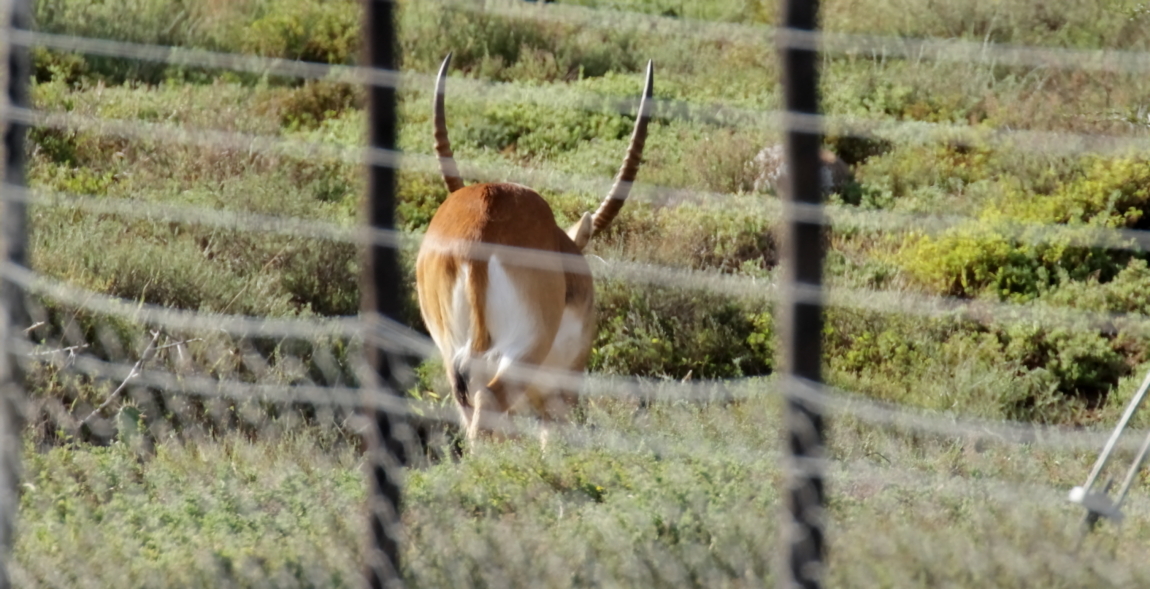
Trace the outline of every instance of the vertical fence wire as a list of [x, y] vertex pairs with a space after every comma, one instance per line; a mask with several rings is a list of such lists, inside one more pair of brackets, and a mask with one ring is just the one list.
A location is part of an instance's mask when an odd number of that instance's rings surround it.
[[[368, 417], [365, 435], [368, 496], [369, 538], [365, 553], [365, 583], [371, 589], [403, 587], [400, 560], [401, 469], [404, 453], [401, 435], [404, 428], [400, 417], [379, 408], [382, 404], [367, 402], [364, 413]], [[361, 306], [365, 317], [401, 320], [401, 277], [397, 252], [390, 246], [373, 243], [365, 248], [365, 260], [361, 282]], [[389, 0], [365, 0], [364, 32], [367, 62], [370, 67], [390, 71], [397, 69], [397, 46], [393, 3]], [[394, 167], [376, 163], [369, 165], [366, 205], [366, 222], [374, 229], [390, 230], [394, 228], [396, 175]], [[369, 143], [372, 148], [394, 150], [397, 142], [396, 92], [393, 87], [374, 85], [367, 87], [369, 101]], [[379, 338], [367, 337], [365, 343], [366, 360], [371, 370], [363, 384], [368, 400], [374, 395], [402, 395], [397, 376], [397, 359], [378, 344]], [[368, 320], [369, 329], [378, 321]]]
[[[11, 586], [10, 564], [14, 542], [15, 522], [19, 505], [18, 492], [22, 418], [21, 406], [24, 395], [21, 373], [15, 354], [7, 345], [10, 334], [28, 325], [22, 290], [5, 279], [0, 284], [0, 589]], [[4, 98], [0, 98], [0, 115], [9, 107], [26, 108], [29, 104], [30, 61], [27, 49], [9, 44], [6, 40], [11, 39], [11, 29], [30, 30], [30, 7], [27, 0], [11, 0], [0, 4], [0, 30], [4, 31], [4, 45], [0, 49], [3, 71]], [[16, 200], [2, 199], [0, 205], [0, 262], [24, 266], [27, 260], [26, 204]], [[9, 186], [24, 186], [24, 153], [27, 125], [12, 121], [3, 126], [4, 173], [3, 182]], [[0, 116], [2, 122], [10, 119]]]
[[[823, 462], [824, 456], [825, 424], [819, 409], [803, 398], [800, 389], [807, 382], [821, 383], [821, 344], [823, 317], [821, 298], [823, 227], [821, 220], [799, 210], [820, 210], [805, 205], [820, 205], [822, 198], [820, 150], [822, 139], [821, 132], [788, 125], [785, 142], [787, 174], [784, 186], [787, 226], [783, 243], [784, 279], [781, 332], [784, 352], [784, 418], [785, 438], [784, 521], [780, 524], [785, 562], [780, 570], [778, 586], [787, 589], [793, 587], [814, 588], [822, 586], [825, 555], [824, 520], [825, 495]], [[818, 109], [817, 51], [787, 45], [787, 35], [780, 35], [780, 52], [786, 116], [817, 115]], [[792, 31], [815, 31], [817, 23], [818, 2], [814, 0], [782, 0], [783, 26]]]

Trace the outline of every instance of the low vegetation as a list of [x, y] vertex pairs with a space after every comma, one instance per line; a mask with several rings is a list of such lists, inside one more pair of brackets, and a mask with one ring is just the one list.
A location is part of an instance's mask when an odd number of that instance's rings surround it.
[[[404, 556], [410, 586], [577, 587], [605, 584], [624, 587], [730, 587], [771, 585], [778, 565], [780, 456], [774, 446], [780, 408], [772, 395], [732, 403], [677, 405], [662, 403], [637, 412], [633, 403], [599, 400], [589, 409], [588, 420], [601, 426], [541, 451], [536, 441], [489, 444], [463, 461], [440, 463], [407, 471]], [[322, 429], [294, 427], [281, 433], [270, 427], [255, 443], [237, 434], [161, 445], [147, 455], [133, 438], [101, 447], [67, 445], [26, 451], [22, 517], [13, 578], [22, 587], [86, 584], [97, 586], [351, 587], [359, 584], [364, 495], [359, 454]], [[1127, 504], [1128, 521], [1120, 528], [1104, 526], [1078, 550], [1081, 513], [1063, 500], [1065, 489], [1083, 478], [1094, 450], [1060, 450], [1075, 434], [1051, 434], [1043, 445], [1003, 443], [993, 431], [958, 438], [891, 429], [843, 417], [835, 420], [828, 520], [832, 555], [828, 583], [844, 587], [919, 587], [923, 578], [954, 586], [1043, 587], [1138, 586], [1150, 577], [1141, 547], [1148, 535], [1146, 498], [1138, 493]], [[769, 380], [746, 385], [750, 391], [771, 391]], [[653, 388], [656, 395], [676, 395], [676, 386]]]

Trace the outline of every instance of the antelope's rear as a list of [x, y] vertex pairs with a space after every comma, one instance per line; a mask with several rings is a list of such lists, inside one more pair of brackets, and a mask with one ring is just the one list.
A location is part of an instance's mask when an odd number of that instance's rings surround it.
[[653, 69], [649, 62], [645, 86], [630, 146], [613, 188], [594, 214], [587, 213], [566, 232], [557, 225], [550, 207], [540, 195], [529, 188], [512, 183], [487, 183], [465, 186], [452, 155], [445, 122], [444, 85], [450, 54], [440, 67], [434, 104], [435, 147], [450, 194], [433, 217], [419, 252], [416, 269], [418, 295], [423, 318], [442, 355], [453, 394], [469, 438], [473, 439], [482, 431], [506, 431], [505, 414], [530, 414], [547, 421], [566, 420], [576, 398], [595, 333], [593, 279], [581, 251], [592, 236], [606, 228], [620, 209], [637, 174], [650, 115]]

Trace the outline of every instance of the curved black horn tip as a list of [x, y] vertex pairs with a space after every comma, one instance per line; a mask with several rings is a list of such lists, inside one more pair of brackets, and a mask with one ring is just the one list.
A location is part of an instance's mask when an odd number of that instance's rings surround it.
[[645, 121], [651, 116], [651, 108], [650, 100], [653, 99], [653, 60], [649, 60], [646, 69], [645, 84], [639, 107], [639, 121]]
[[451, 51], [445, 57], [441, 64], [438, 74], [438, 78], [442, 78], [446, 76], [446, 73], [449, 67], [453, 54]]
[[651, 97], [653, 93], [653, 60], [649, 60], [646, 69], [646, 76], [644, 92], [644, 97]]

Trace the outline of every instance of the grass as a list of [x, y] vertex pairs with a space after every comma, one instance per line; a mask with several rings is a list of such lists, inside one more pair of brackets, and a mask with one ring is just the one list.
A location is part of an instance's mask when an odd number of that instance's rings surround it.
[[356, 454], [346, 447], [323, 452], [323, 436], [305, 431], [256, 444], [233, 434], [214, 442], [164, 443], [144, 458], [133, 444], [117, 443], [103, 448], [69, 444], [42, 450], [30, 448], [25, 451], [20, 530], [13, 581], [18, 586], [102, 585], [154, 586], [215, 586], [229, 580], [239, 586], [287, 586], [342, 587], [356, 584], [361, 518], [349, 516], [362, 509], [364, 493]]
[[[754, 154], [781, 138], [769, 119], [748, 114], [780, 108], [776, 55], [765, 34], [779, 20], [774, 1], [580, 0], [543, 8], [519, 3], [399, 2], [403, 70], [431, 73], [446, 52], [455, 52], [447, 106], [453, 145], [461, 164], [532, 172], [563, 225], [595, 206], [624, 152], [645, 60], [656, 62], [656, 96], [667, 105], [652, 124], [636, 194], [612, 229], [593, 242], [600, 329], [590, 363], [597, 376], [640, 376], [651, 405], [599, 400], [587, 410], [586, 444], [495, 443], [460, 461], [435, 462], [407, 471], [407, 576], [414, 586], [762, 586], [777, 570], [778, 408], [771, 397], [693, 405], [668, 399], [674, 380], [767, 378], [777, 367], [776, 314], [767, 287], [779, 273], [777, 195], [754, 193]], [[1141, 74], [944, 61], [847, 52], [822, 56], [822, 98], [826, 113], [881, 122], [869, 137], [829, 136], [825, 144], [850, 164], [855, 181], [830, 199], [838, 211], [967, 216], [970, 221], [941, 231], [834, 228], [827, 234], [826, 282], [834, 289], [878, 289], [898, 297], [947, 296], [975, 304], [1021, 304], [1034, 315], [929, 317], [844, 307], [828, 308], [823, 365], [828, 382], [868, 398], [960, 418], [1014, 420], [1103, 429], [1112, 425], [1147, 368], [1146, 338], [1131, 323], [1146, 317], [1147, 256], [1135, 248], [1083, 247], [1062, 234], [1039, 244], [1017, 224], [1051, 224], [1071, 229], [1146, 228], [1148, 160], [1140, 153], [1067, 154], [1028, 144], [1007, 133], [1023, 130], [1145, 139], [1147, 82]], [[258, 401], [204, 400], [138, 386], [110, 404], [93, 426], [75, 422], [102, 403], [119, 381], [78, 375], [61, 352], [30, 370], [36, 411], [29, 425], [16, 580], [28, 586], [344, 586], [357, 582], [363, 489], [353, 431], [342, 414]], [[1104, 527], [1076, 554], [1078, 512], [1062, 497], [1085, 476], [1092, 450], [913, 433], [847, 416], [833, 421], [829, 584], [837, 586], [1140, 586], [1150, 574], [1136, 547], [1146, 539], [1147, 505], [1135, 491], [1126, 526]], [[353, 246], [321, 238], [272, 235], [177, 222], [162, 215], [129, 217], [41, 203], [32, 207], [32, 265], [45, 276], [94, 292], [214, 316], [238, 314], [302, 320], [353, 315], [358, 308], [358, 259]], [[227, 149], [78, 128], [33, 130], [28, 173], [32, 187], [109, 201], [192, 207], [212, 216], [248, 212], [353, 226], [365, 186], [360, 165], [308, 155], [253, 150], [243, 141]], [[364, 143], [363, 91], [348, 86], [38, 50], [33, 93], [37, 109], [79, 116], [243, 134], [354, 149]], [[343, 64], [357, 61], [359, 2], [331, 1], [40, 0], [34, 8], [43, 31]], [[1141, 2], [971, 2], [953, 6], [924, 0], [836, 1], [822, 5], [828, 31], [1082, 49], [1147, 50], [1147, 12]], [[263, 385], [355, 385], [354, 345], [345, 339], [243, 338], [194, 329], [164, 332], [150, 368], [195, 378]], [[153, 325], [122, 314], [115, 317], [40, 298], [34, 340], [46, 346], [87, 345], [86, 355], [130, 365], [141, 356]], [[444, 196], [440, 178], [412, 166], [399, 174], [399, 224], [417, 237]], [[410, 154], [431, 155], [430, 88], [408, 85], [400, 90], [400, 147]], [[742, 282], [739, 297], [681, 284], [635, 282], [605, 275], [635, 265]], [[656, 18], [536, 19], [542, 9], [636, 11]], [[439, 365], [416, 366], [413, 395], [445, 399]], [[1057, 319], [1066, 310], [1130, 314], [1111, 329]], [[967, 126], [970, 140], [945, 140], [898, 122]], [[407, 296], [406, 320], [421, 328], [413, 298]], [[143, 447], [124, 438], [143, 424]], [[401, 255], [410, 284], [411, 250]]]
[[[738, 402], [692, 405], [661, 402], [640, 410], [631, 402], [599, 400], [588, 409], [589, 428], [542, 451], [534, 440], [489, 443], [460, 462], [442, 462], [407, 470], [404, 555], [408, 582], [416, 587], [755, 586], [772, 583], [778, 564], [780, 459], [777, 438], [779, 408], [770, 382], [747, 382], [751, 397]], [[237, 435], [164, 441], [148, 456], [130, 441], [99, 447], [71, 444], [25, 451], [25, 477], [15, 579], [24, 587], [76, 584], [131, 586], [341, 587], [355, 584], [363, 535], [361, 459], [345, 439], [322, 428], [294, 427], [253, 440]], [[832, 427], [828, 525], [832, 558], [827, 581], [836, 587], [919, 586], [923, 581], [952, 586], [1053, 587], [1137, 586], [1150, 576], [1139, 547], [1150, 532], [1150, 504], [1139, 494], [1131, 498], [1123, 527], [1104, 525], [1076, 553], [1081, 512], [1063, 499], [1066, 488], [1082, 481], [1094, 449], [1066, 450], [1050, 442], [1073, 441], [1075, 434], [1055, 434], [1043, 443], [1007, 443], [988, 433], [957, 438], [886, 427], [843, 415]], [[656, 396], [673, 396], [676, 387], [661, 386]]]

